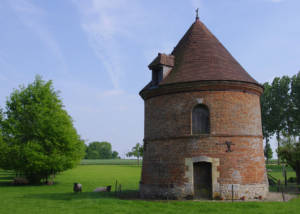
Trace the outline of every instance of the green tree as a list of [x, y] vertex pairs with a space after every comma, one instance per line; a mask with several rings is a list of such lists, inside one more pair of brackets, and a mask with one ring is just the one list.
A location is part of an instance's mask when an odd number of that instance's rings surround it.
[[[299, 181], [299, 155], [297, 138], [299, 141], [300, 125], [300, 72], [291, 78], [286, 76], [279, 78], [278, 77], [274, 79], [271, 85], [267, 83], [264, 84], [265, 91], [261, 97], [263, 135], [266, 140], [265, 155], [268, 155], [269, 139], [275, 132], [278, 145], [277, 151], [278, 155], [278, 165], [281, 158], [287, 161], [287, 163], [293, 167], [296, 172], [298, 171], [298, 183]], [[280, 145], [281, 140], [283, 145]]]
[[264, 93], [262, 94], [260, 98], [261, 102], [261, 108], [262, 122], [262, 126], [263, 136], [265, 140], [266, 144], [265, 145], [264, 153], [268, 164], [269, 159], [272, 158], [272, 151], [270, 147], [269, 141], [271, 137], [274, 133], [272, 120], [271, 115], [272, 105], [271, 107], [272, 99], [271, 92], [272, 88], [270, 84], [269, 86], [269, 83], [264, 83], [263, 85], [264, 89]]
[[100, 142], [96, 141], [90, 143], [87, 148], [86, 157], [88, 159], [105, 159], [118, 158], [118, 152], [114, 151], [112, 151], [112, 147], [110, 143], [108, 142]]
[[0, 109], [0, 167], [2, 166], [5, 161], [5, 159], [4, 159], [6, 155], [5, 156], [4, 151], [7, 151], [4, 149], [7, 149], [4, 143], [3, 144], [2, 133], [2, 125], [1, 127], [3, 120], [2, 122], [3, 118], [3, 112], [1, 108]]
[[88, 146], [85, 144], [84, 145], [84, 153], [85, 151], [84, 159], [87, 159]]
[[131, 150], [131, 151], [126, 154], [127, 157], [136, 157], [138, 161], [138, 166], [139, 164], [140, 157], [143, 157], [143, 146], [141, 144], [137, 143]]
[[42, 80], [40, 76], [36, 76], [35, 81], [26, 87], [22, 86], [18, 89], [15, 89], [7, 100], [3, 118], [1, 121], [2, 136], [3, 140], [0, 146], [0, 166], [5, 169], [15, 170], [17, 174], [23, 175], [32, 183], [38, 183], [43, 179], [47, 180], [50, 176], [71, 168], [78, 164], [84, 154], [84, 145], [73, 125], [73, 121], [66, 111], [58, 94], [54, 89], [51, 81], [46, 82]]
[[117, 151], [113, 151], [112, 154], [112, 158], [115, 159], [119, 159], [120, 158], [118, 152]]
[[296, 173], [296, 177], [297, 183], [298, 184], [300, 185], [300, 145], [299, 138], [297, 141], [296, 137], [287, 135], [287, 136], [284, 137], [282, 141], [282, 145], [278, 150], [278, 152], [282, 159], [286, 161], [288, 165], [290, 165]]
[[100, 145], [99, 151], [100, 159], [111, 159], [112, 157], [112, 147], [110, 143], [106, 142], [101, 142]]
[[[288, 76], [284, 76], [281, 78], [277, 77], [273, 80], [270, 93], [271, 93], [271, 99], [272, 98], [270, 102], [271, 107], [270, 116], [270, 120], [272, 121], [271, 126], [271, 132], [275, 133], [276, 134], [277, 144], [277, 151], [280, 146], [281, 134], [288, 129], [288, 125], [290, 120], [290, 113], [289, 111], [291, 102], [290, 95], [290, 86], [291, 80]], [[278, 165], [280, 162], [280, 155], [278, 155]]]
[[292, 127], [289, 129], [291, 130], [290, 135], [298, 136], [299, 138], [300, 132], [300, 72], [298, 72], [298, 74], [293, 76], [291, 82], [291, 98], [292, 102], [291, 109], [291, 123]]
[[266, 142], [266, 144], [264, 150], [264, 156], [266, 157], [267, 163], [268, 164], [270, 159], [272, 159], [273, 155], [273, 151], [272, 150], [269, 142]]

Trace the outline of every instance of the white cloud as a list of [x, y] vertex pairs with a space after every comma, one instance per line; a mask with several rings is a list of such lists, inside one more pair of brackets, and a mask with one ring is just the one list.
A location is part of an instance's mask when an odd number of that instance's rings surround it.
[[123, 58], [124, 56], [120, 53], [127, 53], [121, 48], [123, 39], [133, 38], [131, 37], [135, 36], [131, 33], [136, 24], [139, 20], [140, 10], [136, 1], [114, 0], [102, 0], [104, 1], [90, 0], [83, 1], [77, 0], [73, 0], [73, 2], [77, 7], [81, 16], [81, 25], [83, 30], [87, 35], [90, 46], [94, 51], [96, 55], [103, 65], [108, 73], [114, 89], [120, 90], [120, 80], [123, 74], [122, 68], [124, 64]]
[[268, 0], [269, 2], [278, 3], [285, 1], [283, 0]]
[[100, 97], [117, 96], [126, 94], [125, 93], [125, 92], [121, 90], [115, 89], [112, 90], [108, 90], [103, 92], [98, 95]]
[[13, 0], [11, 1], [10, 2], [12, 7], [18, 12], [26, 14], [30, 14], [43, 15], [45, 13], [42, 9], [37, 7], [33, 4], [30, 2], [26, 0]]
[[10, 0], [9, 2], [11, 6], [11, 7], [15, 12], [23, 24], [37, 34], [40, 39], [50, 50], [58, 60], [60, 65], [63, 72], [67, 72], [67, 67], [64, 56], [59, 45], [47, 28], [45, 26], [47, 25], [41, 21], [46, 14], [46, 13], [43, 9], [38, 7], [28, 0]]

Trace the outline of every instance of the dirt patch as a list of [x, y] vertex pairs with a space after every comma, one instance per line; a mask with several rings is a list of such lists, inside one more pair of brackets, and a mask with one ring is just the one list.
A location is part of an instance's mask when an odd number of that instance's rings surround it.
[[284, 194], [284, 198], [282, 194], [283, 193], [275, 192], [269, 192], [267, 196], [263, 201], [277, 201], [279, 202], [288, 201], [292, 199], [297, 197], [299, 195], [295, 194]]

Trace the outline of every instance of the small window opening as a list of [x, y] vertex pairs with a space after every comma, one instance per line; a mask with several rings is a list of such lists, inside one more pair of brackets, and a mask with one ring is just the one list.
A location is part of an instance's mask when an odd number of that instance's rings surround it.
[[152, 73], [152, 79], [153, 85], [158, 85], [163, 78], [163, 74], [162, 69], [156, 69], [158, 70], [153, 70]]
[[196, 106], [195, 106], [192, 112], [192, 134], [209, 134], [210, 132], [210, 124], [209, 109], [204, 105], [198, 105]]

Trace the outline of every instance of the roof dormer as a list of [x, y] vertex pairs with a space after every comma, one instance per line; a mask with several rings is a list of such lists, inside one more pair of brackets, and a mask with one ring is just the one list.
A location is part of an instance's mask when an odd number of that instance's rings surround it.
[[153, 87], [158, 86], [161, 81], [167, 76], [173, 67], [174, 65], [174, 56], [172, 55], [170, 55], [158, 53], [158, 55], [152, 62], [149, 66], [148, 66], [151, 71], [152, 69], [152, 82], [151, 86]]

